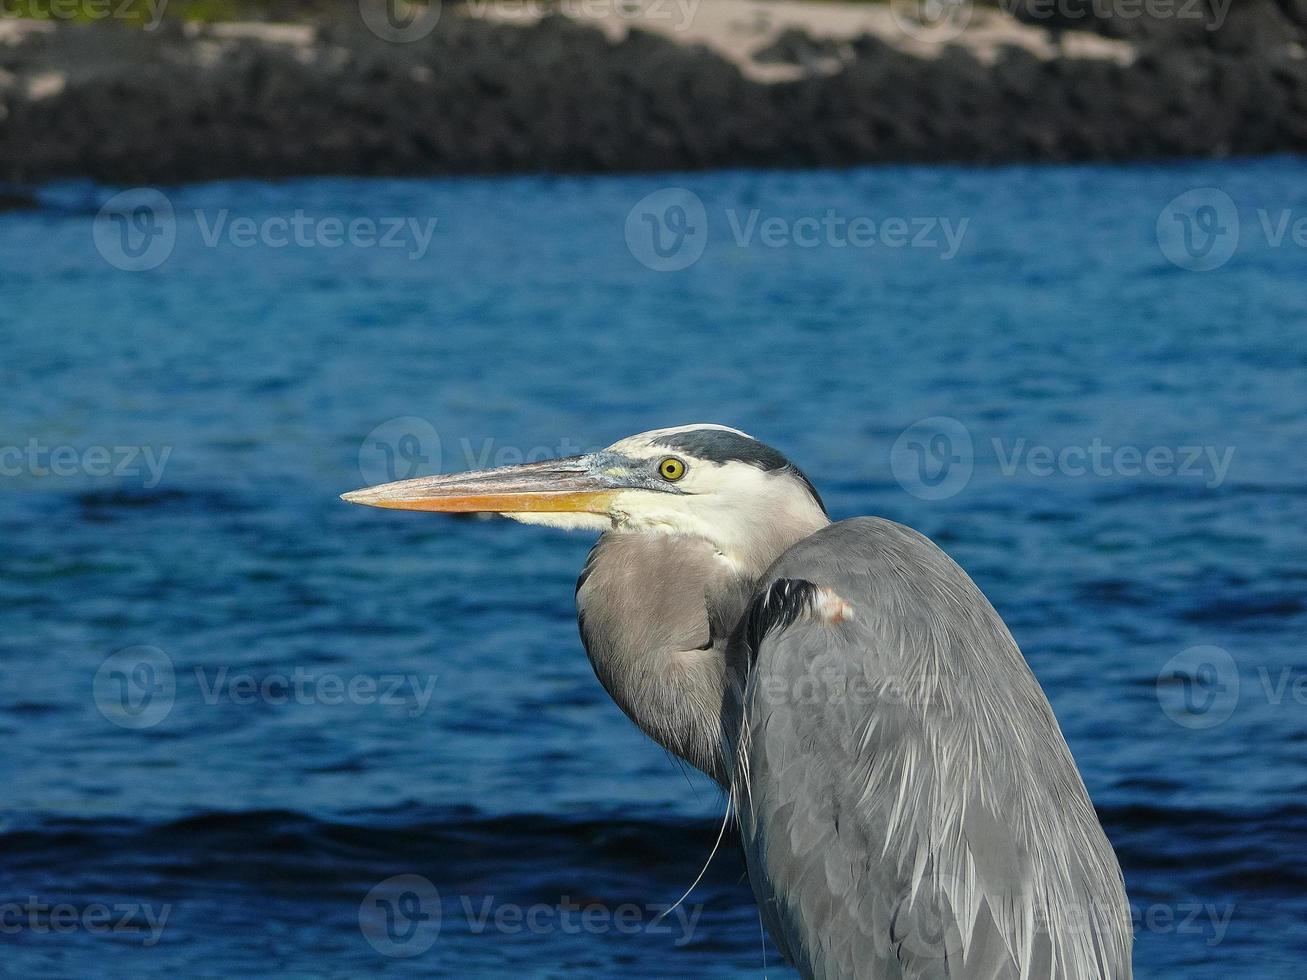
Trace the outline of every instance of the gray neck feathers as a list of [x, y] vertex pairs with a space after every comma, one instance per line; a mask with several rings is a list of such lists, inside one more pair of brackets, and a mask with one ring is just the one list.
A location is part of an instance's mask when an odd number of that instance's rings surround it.
[[722, 715], [727, 689], [736, 679], [727, 659], [727, 643], [749, 600], [759, 570], [744, 574], [723, 560], [708, 541], [697, 538], [633, 532], [609, 532], [595, 545], [577, 586], [577, 603], [582, 639], [599, 680], [628, 717], [659, 744], [725, 785], [727, 780], [722, 737]]

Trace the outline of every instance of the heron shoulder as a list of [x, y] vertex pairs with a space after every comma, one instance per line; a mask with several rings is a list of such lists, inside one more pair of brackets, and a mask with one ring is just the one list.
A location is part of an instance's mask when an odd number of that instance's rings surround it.
[[[826, 525], [795, 544], [778, 557], [759, 581], [751, 614], [764, 616], [754, 627], [764, 627], [768, 608], [792, 620], [803, 599], [841, 598], [848, 603], [863, 629], [889, 640], [894, 635], [916, 640], [933, 649], [945, 644], [992, 658], [995, 654], [1026, 668], [1015, 643], [998, 613], [963, 569], [929, 538], [912, 528], [878, 517], [858, 517]], [[786, 582], [808, 582], [815, 588], [807, 593], [788, 584], [778, 587], [790, 596], [790, 608], [776, 604], [775, 588]], [[966, 658], [955, 667], [965, 669]]]
[[[963, 569], [927, 537], [910, 528], [882, 518], [860, 517], [831, 524], [802, 539], [778, 558], [757, 585], [740, 631], [752, 665], [759, 657], [769, 636], [776, 640], [763, 672], [798, 682], [823, 665], [838, 663], [853, 670], [882, 696], [891, 696], [927, 729], [946, 730], [974, 747], [980, 757], [1021, 761], [1050, 794], [1068, 793], [1088, 803], [1051, 707], [1003, 619]], [[1001, 769], [988, 767], [978, 778], [1000, 778]]]
[[[910, 911], [918, 894], [956, 930], [956, 952], [969, 968], [997, 956], [990, 977], [1128, 978], [1130, 935], [1121, 874], [1047, 701], [997, 612], [962, 569], [919, 532], [881, 518], [856, 518], [820, 529], [785, 551], [759, 583], [742, 631], [751, 663], [742, 729], [736, 744], [737, 784], [743, 787], [746, 851], [792, 941], [826, 968], [842, 957], [853, 963], [868, 944], [917, 969], [941, 955], [941, 948], [913, 949], [898, 917], [861, 905], [867, 895], [903, 895]], [[803, 910], [830, 904], [810, 856], [826, 854], [867, 869], [839, 887], [845, 896], [815, 929]]]
[[937, 545], [923, 534], [906, 526], [881, 517], [855, 517], [826, 525], [798, 542], [777, 558], [768, 573], [768, 577], [787, 577], [797, 571], [818, 572], [834, 578], [871, 575], [889, 582], [899, 581], [904, 586], [930, 591], [961, 586], [961, 580], [974, 589], [965, 572]]

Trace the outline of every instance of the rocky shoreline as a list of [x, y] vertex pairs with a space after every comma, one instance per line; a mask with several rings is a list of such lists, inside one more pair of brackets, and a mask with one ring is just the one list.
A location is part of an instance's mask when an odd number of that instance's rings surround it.
[[1296, 5], [1248, 0], [1215, 30], [1085, 17], [1063, 25], [986, 9], [977, 29], [941, 43], [848, 27], [830, 34], [776, 22], [739, 56], [702, 31], [681, 36], [631, 23], [616, 31], [559, 13], [513, 21], [446, 6], [437, 27], [420, 40], [395, 44], [343, 17], [304, 24], [244, 23], [198, 25], [166, 20], [152, 31], [124, 25], [0, 19], [0, 179], [16, 187], [76, 176], [114, 183], [167, 183], [221, 178], [335, 174], [388, 175], [679, 170], [719, 167], [804, 167], [916, 161], [982, 162], [1112, 160], [1307, 152], [1307, 63]]

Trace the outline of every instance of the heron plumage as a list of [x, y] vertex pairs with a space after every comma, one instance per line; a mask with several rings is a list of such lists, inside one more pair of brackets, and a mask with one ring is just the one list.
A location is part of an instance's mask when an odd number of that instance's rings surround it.
[[889, 521], [864, 517], [832, 524], [814, 485], [782, 454], [735, 429], [706, 423], [632, 435], [599, 453], [474, 473], [419, 478], [346, 494], [352, 502], [399, 509], [496, 512], [525, 522], [603, 531], [576, 586], [580, 633], [598, 678], [622, 710], [655, 741], [721, 783], [737, 815], [751, 882], [765, 921], [782, 950], [808, 980], [1129, 980], [1132, 935], [1122, 876], [1051, 708], [1000, 617], [966, 573], [924, 536]]
[[[738, 728], [732, 738], [735, 799], [753, 888], [775, 933], [807, 978], [1035, 978], [1120, 980], [1130, 977], [1131, 926], [1121, 873], [1050, 707], [1001, 619], [964, 571], [926, 538], [888, 520], [861, 518], [832, 524], [791, 547], [764, 576], [753, 605], [753, 628], [742, 635], [752, 662]], [[773, 599], [776, 589], [801, 598], [828, 589], [851, 605], [853, 614], [836, 621]]]

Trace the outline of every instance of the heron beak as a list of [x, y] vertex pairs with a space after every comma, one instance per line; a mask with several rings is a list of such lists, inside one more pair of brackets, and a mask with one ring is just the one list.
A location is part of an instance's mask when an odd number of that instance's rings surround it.
[[381, 508], [456, 513], [580, 512], [605, 514], [621, 485], [612, 475], [601, 472], [593, 456], [576, 456], [464, 473], [423, 477], [385, 484], [342, 494], [342, 499], [348, 502]]

